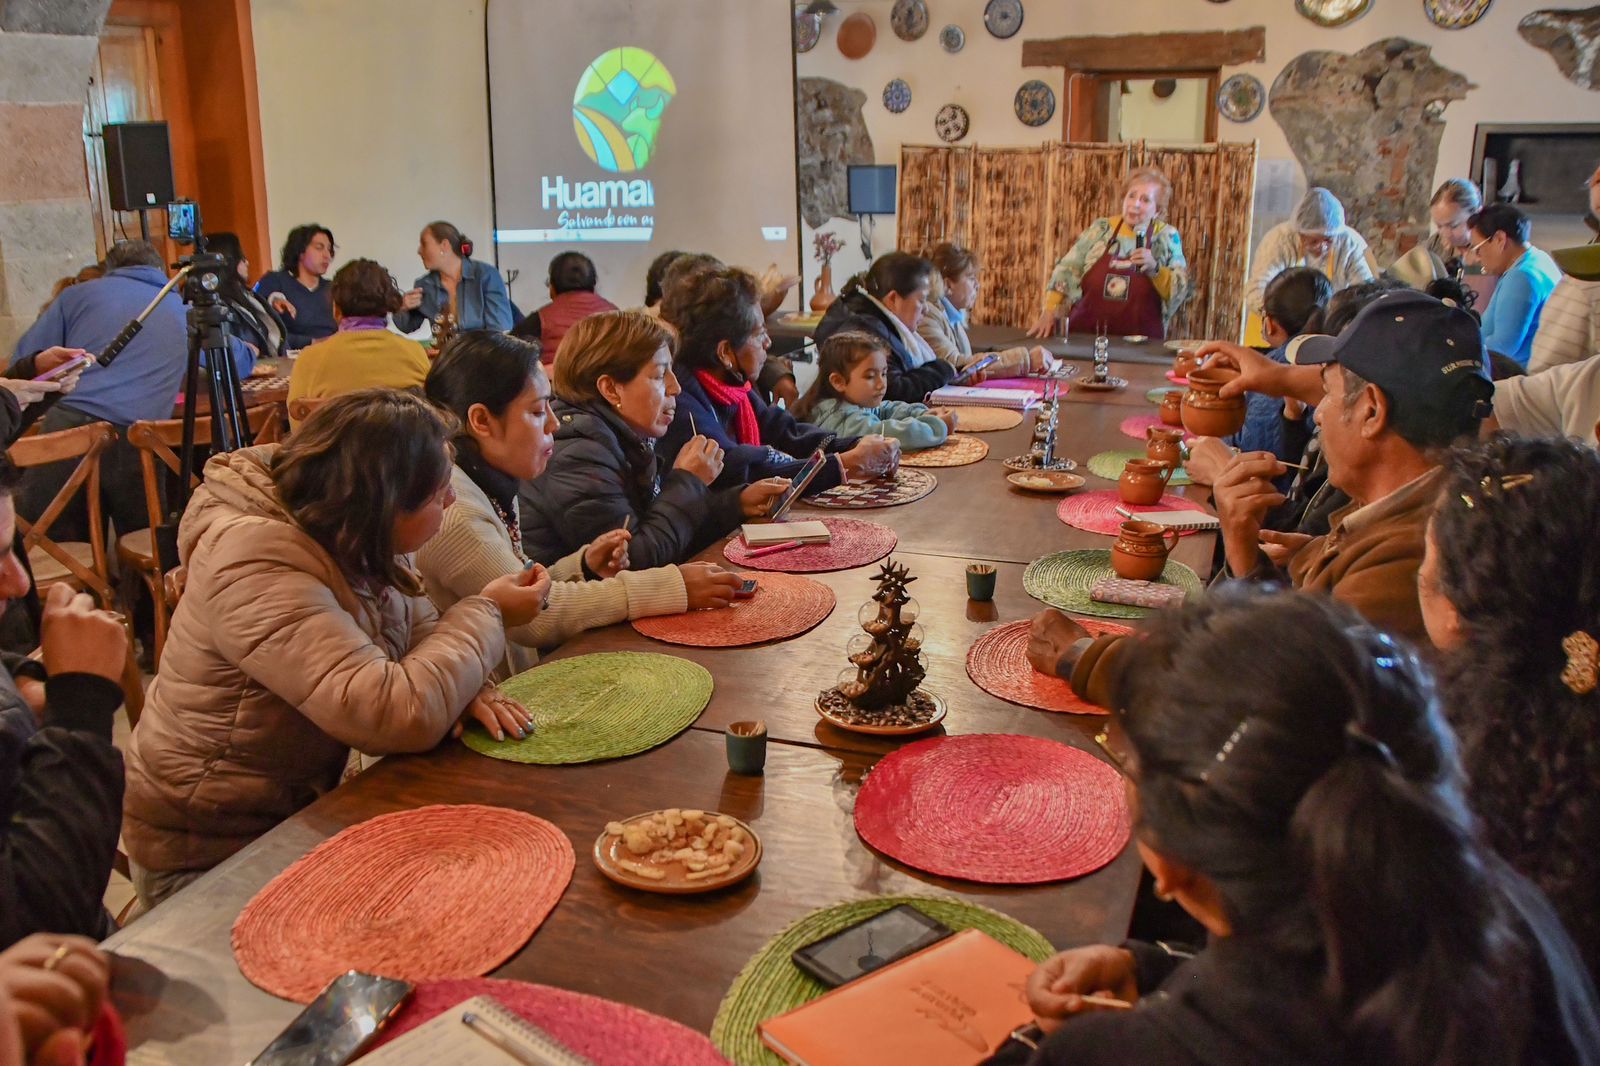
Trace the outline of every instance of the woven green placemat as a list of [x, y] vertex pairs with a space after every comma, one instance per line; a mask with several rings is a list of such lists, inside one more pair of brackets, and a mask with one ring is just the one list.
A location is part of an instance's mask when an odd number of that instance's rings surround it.
[[[1024, 590], [1033, 598], [1060, 609], [1099, 617], [1132, 619], [1146, 617], [1154, 609], [1090, 600], [1090, 590], [1102, 578], [1115, 576], [1110, 564], [1110, 550], [1067, 550], [1045, 556], [1029, 564], [1023, 575]], [[1191, 600], [1200, 595], [1203, 587], [1198, 575], [1186, 565], [1169, 559], [1165, 565], [1160, 580], [1183, 588]]]
[[[1145, 450], [1112, 450], [1096, 454], [1087, 461], [1087, 466], [1090, 472], [1099, 477], [1112, 481], [1117, 481], [1122, 473], [1127, 461], [1131, 459], [1143, 459], [1147, 457]], [[1174, 472], [1168, 482], [1168, 486], [1181, 486], [1193, 484], [1186, 471], [1180, 468]]]
[[631, 652], [608, 652], [578, 656], [542, 665], [502, 682], [499, 689], [523, 704], [534, 718], [534, 734], [526, 740], [495, 741], [481, 726], [473, 725], [462, 736], [468, 747], [490, 757], [521, 763], [550, 764], [580, 763], [627, 756], [661, 744], [690, 726], [708, 704], [714, 686], [711, 673], [696, 663], [669, 655]]
[[734, 979], [718, 1010], [711, 1032], [712, 1041], [722, 1053], [739, 1066], [783, 1066], [783, 1060], [764, 1046], [755, 1028], [760, 1022], [798, 1008], [829, 990], [795, 966], [790, 957], [795, 950], [905, 902], [956, 931], [974, 927], [1035, 961], [1045, 961], [1055, 949], [1034, 929], [988, 908], [951, 899], [914, 896], [883, 896], [826, 907], [801, 918], [765, 944]]
[[1149, 402], [1160, 405], [1165, 394], [1172, 392], [1187, 392], [1186, 386], [1170, 385], [1154, 387], [1147, 391], [1146, 397]]

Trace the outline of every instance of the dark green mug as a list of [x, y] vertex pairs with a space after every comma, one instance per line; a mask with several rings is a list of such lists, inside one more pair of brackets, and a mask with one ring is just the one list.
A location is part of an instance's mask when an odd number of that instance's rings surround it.
[[729, 724], [725, 737], [728, 765], [733, 772], [744, 775], [761, 775], [764, 770], [768, 737], [765, 723], [761, 721], [742, 721]]

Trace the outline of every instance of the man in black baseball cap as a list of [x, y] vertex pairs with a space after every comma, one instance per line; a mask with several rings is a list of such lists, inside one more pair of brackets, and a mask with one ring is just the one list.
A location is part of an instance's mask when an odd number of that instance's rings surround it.
[[[1275, 535], [1276, 556], [1295, 587], [1327, 592], [1348, 603], [1381, 628], [1425, 642], [1415, 579], [1423, 554], [1426, 525], [1438, 493], [1438, 451], [1473, 435], [1490, 411], [1493, 392], [1480, 327], [1469, 313], [1417, 292], [1402, 290], [1382, 295], [1368, 305], [1340, 335], [1304, 337], [1289, 353], [1295, 367], [1277, 367], [1279, 378], [1303, 381], [1314, 366], [1320, 374], [1322, 394], [1315, 411], [1330, 483], [1348, 494], [1354, 502], [1334, 515], [1327, 536]], [[1283, 578], [1261, 548], [1261, 520], [1266, 511], [1283, 499], [1271, 483], [1288, 469], [1269, 453], [1244, 453], [1233, 460], [1213, 485], [1229, 573], [1240, 578]]]

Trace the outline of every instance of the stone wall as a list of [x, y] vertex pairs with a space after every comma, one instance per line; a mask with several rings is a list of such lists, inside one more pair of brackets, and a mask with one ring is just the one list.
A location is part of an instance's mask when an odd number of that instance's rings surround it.
[[82, 138], [86, 87], [110, 0], [0, 0], [0, 179], [0, 359], [8, 361], [17, 339], [31, 325], [57, 278], [74, 273], [96, 258]]

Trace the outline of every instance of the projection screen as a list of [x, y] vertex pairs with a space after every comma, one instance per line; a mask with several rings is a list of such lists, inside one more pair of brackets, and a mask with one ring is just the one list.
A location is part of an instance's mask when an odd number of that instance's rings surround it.
[[795, 161], [792, 6], [779, 0], [489, 0], [486, 17], [496, 240], [500, 268], [521, 271], [514, 296], [530, 312], [542, 303], [550, 258], [576, 248], [596, 261], [602, 294], [622, 308], [641, 305], [649, 260], [667, 249], [708, 252], [758, 273], [773, 263], [786, 273], [799, 272]]

